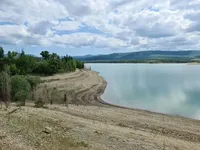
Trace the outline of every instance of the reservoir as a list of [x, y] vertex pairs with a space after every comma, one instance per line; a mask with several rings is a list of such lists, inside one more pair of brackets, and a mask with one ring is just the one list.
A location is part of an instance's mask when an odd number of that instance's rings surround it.
[[98, 64], [85, 64], [91, 67], [92, 70], [99, 72], [102, 77], [108, 82], [107, 87], [102, 97], [103, 100], [109, 103], [117, 105], [131, 108], [135, 108], [168, 114], [182, 116], [191, 118], [196, 119], [200, 119], [200, 65], [178, 64], [110, 64], [104, 64], [106, 63]]

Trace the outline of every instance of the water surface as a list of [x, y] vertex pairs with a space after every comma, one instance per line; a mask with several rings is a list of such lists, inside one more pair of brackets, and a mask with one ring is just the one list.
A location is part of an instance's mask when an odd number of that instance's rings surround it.
[[174, 64], [88, 64], [86, 65], [91, 66], [92, 70], [98, 71], [104, 78], [108, 83], [107, 87], [104, 94], [102, 95], [102, 99], [107, 102], [118, 105], [123, 106], [142, 109], [169, 114], [183, 116], [192, 118], [196, 119], [200, 119], [200, 65]]

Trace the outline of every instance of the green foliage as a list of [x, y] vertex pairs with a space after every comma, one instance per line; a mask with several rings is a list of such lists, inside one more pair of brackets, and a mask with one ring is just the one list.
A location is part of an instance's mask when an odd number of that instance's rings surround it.
[[76, 67], [79, 69], [83, 69], [84, 67], [84, 63], [80, 61], [76, 61]]
[[[55, 53], [52, 53], [52, 54], [47, 51], [42, 51], [41, 53], [41, 57], [42, 55], [43, 59], [27, 55], [26, 55], [24, 51], [20, 52], [22, 53], [13, 52], [9, 51], [7, 55], [7, 57], [1, 58], [4, 54], [3, 48], [0, 47], [0, 60], [3, 59], [0, 62], [0, 64], [3, 62], [9, 66], [9, 71], [11, 75], [22, 75], [33, 74], [48, 75], [52, 75], [57, 73], [61, 73], [75, 71], [77, 67], [78, 68], [80, 69], [84, 68], [84, 63], [79, 61], [75, 61], [72, 57], [67, 55], [61, 58], [60, 56]], [[0, 71], [4, 69], [3, 66], [4, 65], [0, 65]]]
[[[43, 58], [43, 59], [25, 54], [24, 50], [20, 53], [9, 51], [7, 55], [8, 56], [4, 56], [4, 51], [2, 47], [0, 47], [0, 99], [9, 100], [10, 100], [10, 96], [13, 101], [21, 102], [20, 103], [20, 105], [25, 105], [25, 103], [26, 99], [30, 98], [35, 101], [35, 97], [34, 93], [38, 84], [40, 84], [41, 81], [39, 77], [31, 76], [29, 76], [34, 74], [47, 75], [52, 75], [57, 73], [61, 73], [75, 71], [77, 67], [78, 68], [80, 69], [84, 68], [84, 63], [79, 61], [75, 61], [72, 57], [67, 55], [61, 58], [60, 56], [55, 53], [50, 54], [48, 51], [42, 51], [41, 54]], [[42, 101], [36, 101], [36, 106], [39, 107], [43, 107], [43, 104], [44, 105]], [[9, 75], [13, 76], [11, 77], [11, 79]]]
[[13, 98], [13, 101], [20, 102], [21, 107], [22, 106], [25, 106], [25, 102], [27, 98], [28, 100], [29, 96], [29, 93], [26, 91], [20, 90], [22, 91], [18, 91], [17, 94], [16, 92]]
[[3, 60], [4, 56], [4, 51], [2, 47], [0, 47], [0, 72], [3, 71], [3, 66], [4, 68], [3, 62], [4, 64]]
[[10, 74], [13, 75], [19, 74], [20, 72], [20, 71], [16, 66], [16, 64], [10, 64], [9, 66], [10, 70]]
[[58, 57], [59, 56], [54, 56], [56, 55], [52, 56], [51, 57], [48, 61], [49, 65], [48, 68], [49, 66], [48, 70], [50, 75], [54, 74], [58, 72], [60, 71], [58, 70], [60, 70], [62, 66], [62, 62], [61, 61]]
[[7, 58], [6, 56], [5, 58], [5, 62], [6, 60], [7, 64], [15, 64], [15, 61], [17, 57], [18, 53], [13, 51], [14, 52], [9, 51], [8, 54]]
[[37, 85], [41, 83], [41, 81], [40, 77], [31, 76], [27, 76], [25, 77], [26, 79], [29, 83], [32, 90], [37, 87]]
[[49, 57], [49, 52], [47, 51], [42, 51], [40, 54], [46, 61]]
[[8, 107], [8, 103], [10, 100], [10, 94], [11, 88], [10, 81], [10, 77], [7, 72], [1, 72], [0, 75], [0, 101], [4, 101], [6, 105], [6, 107]]
[[32, 72], [34, 67], [35, 67], [36, 61], [34, 57], [26, 55], [24, 54], [26, 53], [22, 52], [18, 59], [16, 60], [16, 64], [17, 68], [21, 71], [19, 73], [22, 75], [24, 75], [28, 73], [31, 73]]
[[33, 73], [47, 75], [49, 75], [49, 64], [45, 59], [44, 61], [38, 62], [35, 64], [35, 69], [34, 67]]
[[28, 98], [30, 94], [29, 95], [31, 87], [29, 83], [24, 76], [20, 75], [16, 75], [12, 77], [11, 80], [11, 84], [12, 90], [11, 95], [13, 100], [16, 101], [26, 101], [24, 100]]
[[3, 58], [4, 58], [4, 50], [1, 46], [0, 48], [0, 59]]

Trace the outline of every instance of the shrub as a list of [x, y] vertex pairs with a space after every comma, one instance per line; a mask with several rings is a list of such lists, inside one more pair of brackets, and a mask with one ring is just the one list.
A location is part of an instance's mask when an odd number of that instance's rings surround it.
[[16, 101], [26, 101], [24, 100], [26, 97], [26, 100], [29, 96], [30, 89], [31, 87], [29, 83], [24, 76], [18, 75], [16, 75], [12, 77], [11, 80], [12, 91], [11, 94], [13, 100]]
[[30, 98], [29, 97], [29, 93], [26, 91], [22, 91], [24, 90], [20, 91], [19, 91], [16, 93], [15, 94], [13, 98], [14, 101], [20, 102], [20, 106], [25, 106], [25, 103], [26, 99]]
[[13, 75], [19, 74], [20, 70], [19, 72], [19, 68], [18, 70], [15, 64], [10, 64], [9, 68], [10, 66], [10, 74]]
[[35, 87], [36, 88], [37, 85], [41, 83], [41, 81], [40, 77], [34, 76], [27, 76], [25, 77], [28, 82], [29, 82], [31, 89], [32, 91]]
[[10, 100], [10, 93], [11, 89], [10, 85], [11, 87], [10, 82], [10, 77], [7, 72], [1, 72], [0, 75], [0, 101], [1, 101], [5, 102], [6, 106], [7, 107], [8, 107], [8, 103]]
[[80, 61], [76, 61], [76, 67], [79, 69], [83, 69], [84, 67], [84, 63]]
[[33, 71], [33, 73], [40, 74], [45, 74], [43, 75], [48, 74], [49, 70], [48, 72], [49, 68], [49, 63], [45, 60], [41, 62], [37, 62]]
[[40, 97], [39, 100], [38, 99], [35, 103], [35, 107], [38, 108], [46, 108], [44, 107], [45, 103]]

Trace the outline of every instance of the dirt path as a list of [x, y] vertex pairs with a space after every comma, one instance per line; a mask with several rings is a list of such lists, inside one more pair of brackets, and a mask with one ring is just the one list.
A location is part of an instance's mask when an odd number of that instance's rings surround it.
[[[95, 72], [85, 70], [63, 75], [59, 75], [52, 77], [46, 77], [42, 79], [46, 81], [42, 86], [47, 85], [49, 89], [56, 87], [60, 95], [67, 91], [69, 92], [68, 99], [71, 99], [71, 104], [67, 107], [63, 105], [53, 104], [55, 105], [47, 105], [48, 109], [40, 109], [34, 108], [32, 103], [9, 115], [7, 114], [16, 108], [14, 105], [8, 111], [0, 110], [0, 150], [81, 150], [85, 150], [89, 149], [94, 150], [173, 150], [200, 150], [200, 121], [174, 116], [165, 115], [142, 110], [118, 108], [110, 105], [103, 105], [99, 98], [107, 83]], [[76, 104], [85, 104], [83, 105], [74, 105]]]

